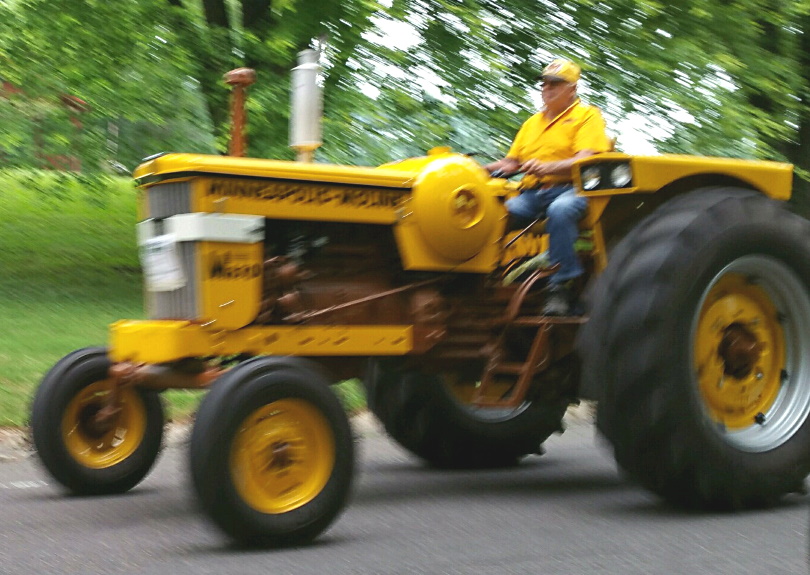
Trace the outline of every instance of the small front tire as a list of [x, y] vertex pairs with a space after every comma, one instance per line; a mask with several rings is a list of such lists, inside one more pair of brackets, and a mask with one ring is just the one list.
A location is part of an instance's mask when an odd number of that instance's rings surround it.
[[85, 495], [109, 494], [126, 492], [142, 480], [153, 466], [161, 447], [164, 419], [163, 410], [159, 395], [155, 392], [129, 387], [120, 388], [117, 406], [120, 410], [111, 423], [100, 427], [94, 423], [94, 417], [103, 406], [112, 387], [108, 374], [111, 363], [104, 348], [89, 348], [76, 351], [61, 359], [45, 376], [37, 391], [32, 407], [31, 424], [34, 443], [38, 454], [47, 471], [60, 483], [76, 494]]
[[235, 540], [248, 545], [277, 546], [299, 545], [311, 541], [327, 528], [345, 506], [350, 490], [354, 466], [353, 440], [347, 416], [335, 394], [329, 388], [329, 382], [313, 364], [299, 359], [258, 357], [240, 364], [221, 378], [201, 404], [191, 438], [191, 470], [194, 487], [204, 510], [223, 531]]

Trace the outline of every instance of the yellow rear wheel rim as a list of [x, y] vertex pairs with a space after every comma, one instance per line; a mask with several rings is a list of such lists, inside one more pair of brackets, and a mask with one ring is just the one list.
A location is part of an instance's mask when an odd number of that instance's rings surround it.
[[231, 449], [230, 462], [234, 484], [239, 495], [249, 506], [262, 513], [279, 514], [293, 511], [311, 502], [325, 487], [332, 473], [335, 462], [335, 439], [329, 423], [319, 408], [304, 399], [289, 398], [275, 401], [253, 411], [239, 426]]
[[95, 422], [95, 416], [104, 406], [108, 399], [112, 384], [109, 380], [101, 380], [85, 387], [76, 394], [67, 405], [62, 421], [61, 429], [64, 444], [70, 456], [80, 464], [88, 468], [99, 469], [108, 468], [120, 463], [132, 455], [143, 441], [147, 425], [146, 406], [136, 390], [129, 388], [119, 389], [118, 406], [120, 410], [108, 424], [100, 427]]
[[[783, 327], [778, 320], [778, 313], [767, 292], [741, 274], [729, 273], [722, 276], [710, 289], [701, 306], [694, 343], [695, 368], [701, 397], [707, 412], [714, 421], [730, 430], [746, 428], [752, 425], [771, 408], [781, 389], [785, 359], [785, 339]], [[734, 329], [743, 330], [757, 342], [757, 351], [750, 369], [736, 377], [729, 374], [730, 366], [721, 352], [724, 336]]]
[[[515, 407], [479, 407], [474, 401], [480, 390], [481, 382], [478, 376], [470, 376], [457, 371], [449, 371], [438, 374], [442, 384], [449, 393], [452, 399], [469, 416], [483, 423], [495, 423], [507, 421], [523, 413], [531, 405], [528, 400]], [[504, 379], [497, 379], [491, 381], [482, 398], [486, 401], [498, 401], [507, 396], [515, 385], [515, 381]]]

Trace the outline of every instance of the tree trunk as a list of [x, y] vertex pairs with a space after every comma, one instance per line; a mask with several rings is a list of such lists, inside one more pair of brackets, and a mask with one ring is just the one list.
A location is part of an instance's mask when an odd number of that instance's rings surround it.
[[193, 59], [195, 77], [199, 81], [207, 110], [217, 135], [227, 132], [228, 116], [228, 100], [229, 94], [222, 81], [223, 75], [233, 67], [232, 49], [227, 12], [224, 0], [204, 0], [203, 4], [207, 30], [201, 38], [199, 28], [195, 26], [182, 0], [167, 0], [173, 8], [173, 27], [186, 50]]

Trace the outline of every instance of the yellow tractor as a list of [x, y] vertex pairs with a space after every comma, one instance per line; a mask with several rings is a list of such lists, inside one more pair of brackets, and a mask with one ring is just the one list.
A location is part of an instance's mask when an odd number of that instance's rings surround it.
[[235, 540], [270, 545], [297, 544], [314, 538], [329, 526], [347, 502], [355, 466], [351, 426], [330, 384], [354, 377], [363, 378], [369, 407], [394, 440], [433, 467], [458, 468], [505, 467], [538, 450], [552, 433], [561, 431], [566, 408], [581, 399], [596, 400], [598, 425], [627, 474], [668, 501], [686, 507], [735, 509], [766, 505], [802, 488], [810, 464], [810, 224], [784, 207], [791, 191], [792, 167], [786, 164], [701, 157], [602, 154], [578, 162], [572, 173], [577, 192], [591, 200], [577, 249], [588, 271], [582, 286], [587, 307], [583, 317], [543, 317], [544, 284], [555, 268], [526, 265], [547, 247], [540, 225], [506, 235], [504, 199], [518, 192], [516, 183], [490, 175], [471, 158], [440, 147], [424, 155], [374, 168], [206, 155], [166, 154], [148, 158], [134, 173], [140, 196], [138, 235], [144, 268], [147, 320], [122, 320], [111, 325], [109, 347], [78, 350], [59, 361], [45, 377], [34, 400], [31, 420], [37, 452], [49, 473], [73, 493], [121, 493], [140, 483], [160, 451], [164, 417], [158, 393], [169, 388], [210, 388], [198, 411], [191, 439], [191, 478], [201, 504], [213, 521]]

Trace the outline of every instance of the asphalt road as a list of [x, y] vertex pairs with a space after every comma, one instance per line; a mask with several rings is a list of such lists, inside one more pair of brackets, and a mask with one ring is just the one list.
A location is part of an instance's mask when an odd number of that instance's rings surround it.
[[564, 435], [548, 440], [546, 456], [529, 458], [519, 468], [503, 471], [449, 473], [427, 470], [377, 432], [368, 431], [361, 444], [361, 470], [351, 504], [330, 530], [308, 547], [277, 551], [244, 550], [231, 545], [197, 512], [187, 477], [185, 444], [176, 441], [166, 449], [152, 474], [141, 485], [125, 496], [94, 498], [65, 497], [31, 458], [12, 458], [0, 463], [0, 571], [3, 575], [30, 574], [270, 574], [537, 574], [691, 574], [808, 574], [808, 497], [792, 497], [777, 509], [736, 514], [686, 514], [671, 509], [621, 478], [608, 452], [598, 444], [591, 424], [576, 423]]

